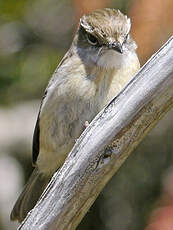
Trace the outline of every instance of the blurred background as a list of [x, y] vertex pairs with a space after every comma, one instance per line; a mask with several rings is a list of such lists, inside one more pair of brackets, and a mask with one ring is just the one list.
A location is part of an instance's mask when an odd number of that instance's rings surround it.
[[[94, 0], [90, 1], [84, 0], [0, 0], [0, 230], [15, 230], [18, 224], [9, 221], [9, 215], [13, 205], [32, 170], [31, 161], [31, 152], [32, 136], [41, 98], [48, 81], [59, 62], [71, 44], [79, 19], [82, 15], [98, 8], [108, 7], [117, 8], [128, 15], [132, 21], [132, 34], [138, 45], [138, 54], [142, 65], [149, 59], [152, 54], [160, 48], [163, 43], [167, 41], [173, 31], [173, 0]], [[168, 230], [173, 229], [173, 132], [173, 110], [168, 113], [136, 149], [104, 189], [77, 229], [82, 230]]]

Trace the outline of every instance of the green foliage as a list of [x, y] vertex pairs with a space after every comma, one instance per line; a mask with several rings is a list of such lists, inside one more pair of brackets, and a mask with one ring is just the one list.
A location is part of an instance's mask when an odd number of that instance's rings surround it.
[[[42, 97], [44, 90], [51, 76], [63, 55], [65, 51], [64, 50], [70, 43], [69, 28], [71, 28], [73, 24], [68, 28], [62, 27], [62, 23], [60, 23], [59, 17], [65, 26], [65, 20], [71, 21], [69, 19], [65, 19], [65, 11], [62, 11], [62, 3], [57, 4], [57, 1], [51, 0], [38, 1], [20, 0], [15, 1], [9, 0], [1, 0], [0, 3], [0, 61], [0, 104], [7, 105], [24, 100], [28, 100]], [[58, 38], [56, 29], [60, 31], [61, 33]], [[67, 40], [62, 36], [67, 34]], [[48, 6], [50, 12], [46, 14]], [[68, 11], [68, 4], [65, 5]], [[49, 21], [49, 17], [53, 17]], [[58, 27], [60, 25], [62, 29]], [[47, 5], [47, 7], [43, 6]], [[42, 8], [38, 7], [42, 6]]]

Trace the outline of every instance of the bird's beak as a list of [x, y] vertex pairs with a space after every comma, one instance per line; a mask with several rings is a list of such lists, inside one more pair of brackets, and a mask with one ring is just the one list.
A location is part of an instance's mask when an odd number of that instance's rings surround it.
[[123, 52], [123, 48], [121, 43], [117, 42], [115, 43], [109, 44], [109, 48], [114, 50], [122, 54]]

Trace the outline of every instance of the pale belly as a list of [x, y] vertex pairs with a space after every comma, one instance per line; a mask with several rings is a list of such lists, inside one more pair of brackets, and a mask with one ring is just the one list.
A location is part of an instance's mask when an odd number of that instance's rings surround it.
[[[74, 83], [74, 79], [71, 78], [73, 81], [68, 80], [61, 90], [61, 85], [56, 89], [53, 90], [43, 107], [40, 117], [40, 150], [37, 162], [39, 170], [47, 174], [51, 174], [62, 165], [65, 159], [75, 143], [76, 140], [81, 134], [85, 128], [86, 121], [90, 123], [97, 114], [111, 99], [117, 95], [124, 86], [132, 77], [139, 68], [138, 62], [137, 65], [130, 68], [120, 69], [117, 71], [111, 71], [112, 77], [110, 78], [108, 70], [100, 76], [101, 82], [97, 81], [85, 80], [81, 77], [77, 75]], [[58, 92], [63, 92], [58, 95]]]
[[86, 103], [86, 101], [78, 100], [76, 97], [76, 100], [63, 102], [63, 101], [54, 104], [51, 109], [44, 114], [44, 116], [41, 116], [40, 123], [40, 150], [37, 162], [37, 164], [40, 170], [41, 171], [47, 174], [51, 174], [58, 168], [62, 165], [65, 159], [75, 143], [75, 142], [79, 137], [86, 127], [86, 120], [89, 124], [99, 111], [98, 107], [94, 99], [94, 104], [91, 102]]

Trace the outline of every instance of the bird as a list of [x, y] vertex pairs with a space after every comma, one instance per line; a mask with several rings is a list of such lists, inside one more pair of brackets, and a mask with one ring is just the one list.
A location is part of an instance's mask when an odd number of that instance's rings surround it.
[[69, 49], [62, 60], [59, 64], [51, 78], [45, 91], [40, 107], [33, 137], [32, 158], [32, 162], [35, 168], [32, 173], [23, 191], [16, 202], [10, 216], [11, 220], [23, 221], [29, 211], [34, 207], [53, 175], [63, 164], [68, 154], [83, 131], [86, 127], [86, 123], [90, 123], [93, 119], [121, 90], [140, 68], [139, 60], [136, 52], [137, 46], [130, 33], [131, 25], [131, 20], [117, 9], [104, 8], [92, 12], [81, 17], [76, 33]]

